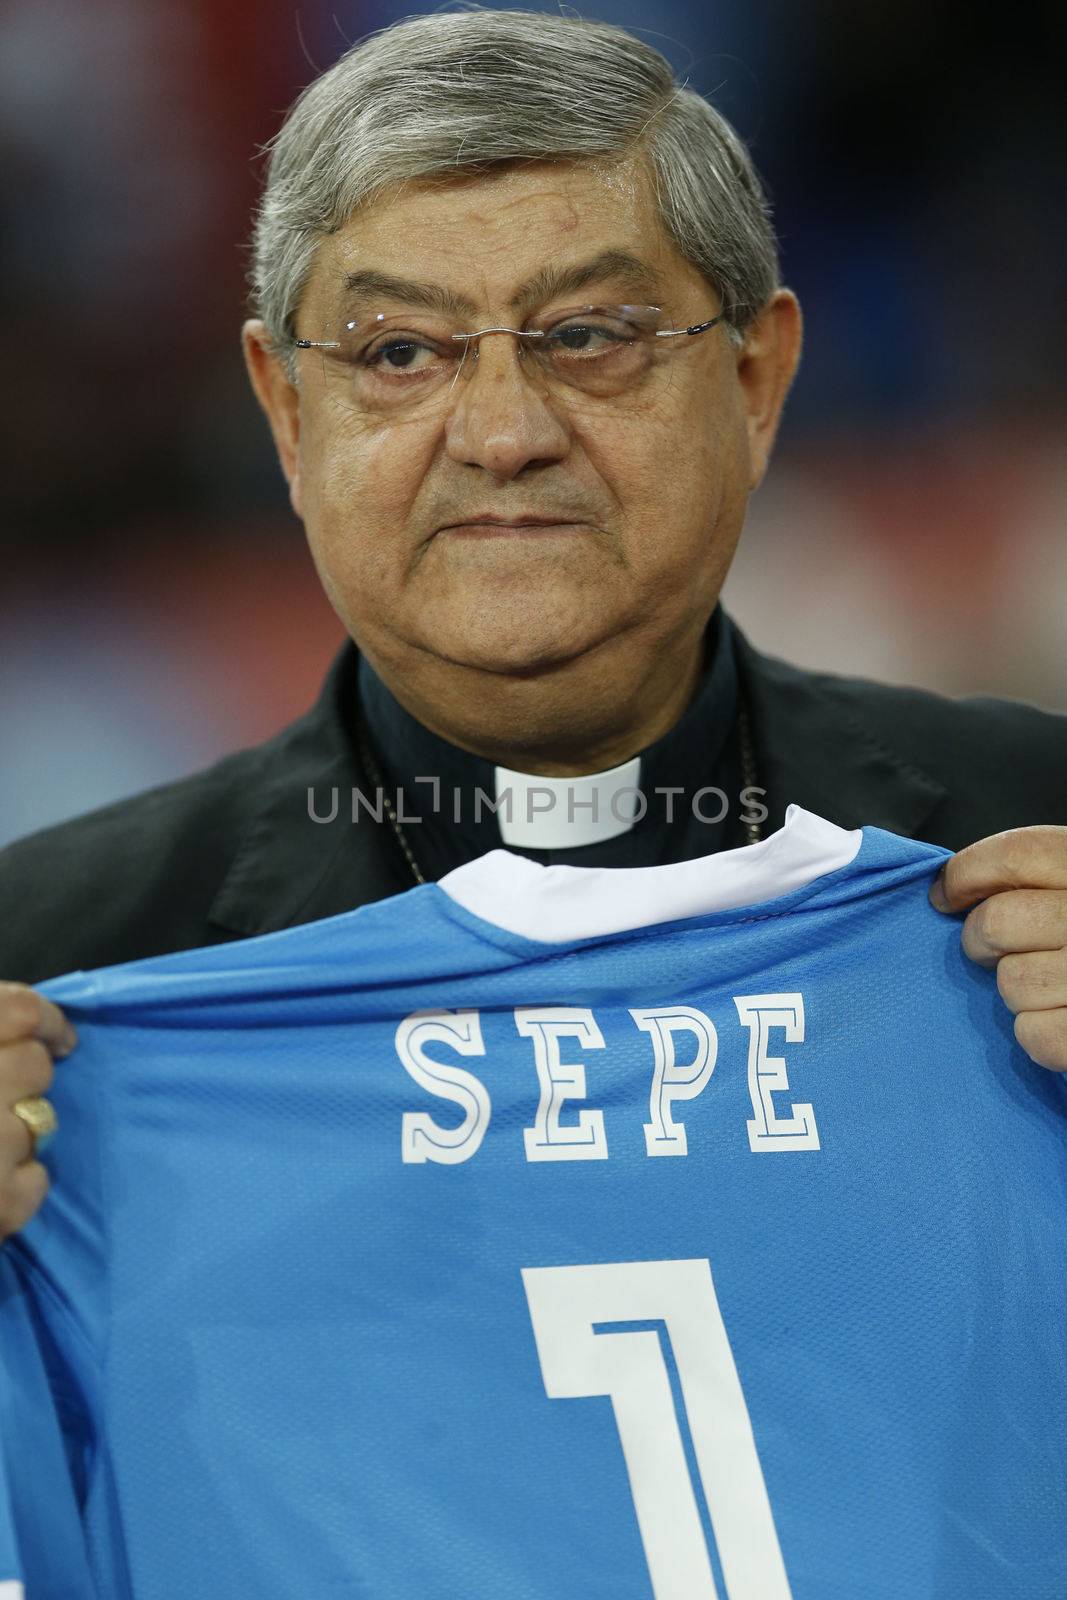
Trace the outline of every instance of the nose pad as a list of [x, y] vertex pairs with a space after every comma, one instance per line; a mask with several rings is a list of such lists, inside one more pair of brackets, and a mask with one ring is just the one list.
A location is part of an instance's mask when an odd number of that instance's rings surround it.
[[465, 339], [464, 351], [449, 387], [450, 393], [454, 390], [462, 378], [469, 378], [477, 368], [482, 338], [487, 334], [508, 334], [514, 336], [514, 345], [521, 374], [526, 381], [532, 383], [536, 391], [543, 397], [548, 393], [547, 375], [535, 355], [533, 339], [523, 334], [521, 330], [504, 327], [494, 327], [473, 333]]
[[459, 386], [461, 378], [469, 378], [477, 364], [477, 355], [479, 340], [475, 338], [468, 338], [464, 343], [461, 355], [449, 387], [449, 395]]
[[[470, 335], [465, 342], [463, 353], [448, 387], [448, 395], [451, 400], [458, 392], [465, 391], [470, 380], [478, 370], [482, 333]], [[521, 376], [528, 381], [530, 376], [530, 368], [537, 365], [523, 359], [523, 348], [526, 341], [515, 338], [514, 343], [518, 353], [519, 369]], [[513, 332], [509, 329], [494, 329], [485, 331], [496, 332]], [[510, 373], [505, 376], [510, 380], [512, 375]]]

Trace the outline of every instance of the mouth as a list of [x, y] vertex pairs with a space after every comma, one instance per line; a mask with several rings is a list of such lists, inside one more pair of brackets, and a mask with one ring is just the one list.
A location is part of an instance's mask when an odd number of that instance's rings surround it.
[[553, 534], [583, 525], [573, 520], [556, 520], [544, 518], [526, 518], [510, 520], [486, 518], [446, 526], [438, 531], [477, 537]]

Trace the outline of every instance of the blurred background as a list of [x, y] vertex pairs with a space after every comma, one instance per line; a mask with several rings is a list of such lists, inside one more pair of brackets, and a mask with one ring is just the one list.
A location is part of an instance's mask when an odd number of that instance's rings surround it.
[[[249, 219], [263, 164], [257, 154], [300, 89], [357, 39], [414, 8], [337, 0], [266, 6], [259, 0], [6, 0], [0, 11], [0, 336], [5, 463], [0, 530], [0, 842], [190, 770], [273, 731], [308, 706], [342, 634], [316, 580], [239, 353]], [[1067, 380], [1062, 22], [1050, 0], [996, 14], [984, 32], [974, 11], [907, 0], [657, 0], [597, 0], [581, 13], [629, 27], [659, 47], [692, 86], [708, 94], [747, 140], [772, 192], [785, 273], [806, 308], [806, 350], [769, 479], [758, 494], [725, 599], [756, 644], [796, 661], [959, 693], [986, 692], [1067, 707], [1067, 455], [1062, 446]]]

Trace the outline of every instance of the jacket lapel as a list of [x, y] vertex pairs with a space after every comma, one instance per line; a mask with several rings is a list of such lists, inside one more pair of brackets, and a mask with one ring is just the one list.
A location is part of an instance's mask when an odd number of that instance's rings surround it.
[[235, 933], [250, 936], [344, 912], [414, 886], [382, 828], [354, 797], [363, 794], [372, 806], [379, 804], [359, 763], [351, 731], [358, 657], [354, 644], [347, 641], [335, 658], [315, 706], [264, 746], [250, 785], [250, 818], [238, 851], [212, 905], [208, 921]]

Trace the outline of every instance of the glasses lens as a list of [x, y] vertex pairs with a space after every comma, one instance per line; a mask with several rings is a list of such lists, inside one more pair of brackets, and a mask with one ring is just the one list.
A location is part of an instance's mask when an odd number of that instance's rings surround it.
[[[343, 323], [323, 365], [328, 381], [340, 384], [347, 399], [367, 415], [405, 415], [447, 398], [459, 377], [469, 375], [477, 362], [481, 337], [515, 337], [493, 331], [474, 338], [456, 337], [475, 332], [419, 312], [377, 313]], [[565, 391], [570, 405], [612, 399], [639, 406], [648, 398], [655, 372], [669, 365], [656, 331], [669, 323], [658, 307], [623, 305], [585, 306], [556, 309], [527, 321], [517, 346], [528, 375], [544, 390]]]
[[542, 336], [530, 341], [531, 353], [553, 378], [593, 396], [615, 396], [634, 389], [647, 377], [657, 352], [655, 332], [665, 322], [657, 308], [628, 306], [589, 306], [558, 312], [531, 322], [528, 327]]
[[357, 407], [372, 414], [412, 409], [445, 387], [455, 378], [466, 348], [465, 342], [451, 339], [454, 328], [438, 319], [409, 314], [382, 314], [345, 322], [340, 330], [336, 365], [341, 368], [343, 378]]

